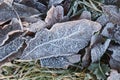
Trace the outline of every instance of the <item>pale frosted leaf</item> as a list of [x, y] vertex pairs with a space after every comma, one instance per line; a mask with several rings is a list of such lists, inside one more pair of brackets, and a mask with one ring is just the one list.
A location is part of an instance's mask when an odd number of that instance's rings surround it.
[[20, 25], [18, 20], [15, 18], [13, 18], [10, 24], [6, 25], [1, 29], [0, 30], [0, 46], [4, 44], [9, 37], [9, 35], [13, 34], [14, 33], [22, 31], [22, 29], [21, 25]]
[[113, 51], [113, 53], [110, 60], [110, 64], [111, 68], [116, 69], [119, 71], [120, 71], [120, 45], [118, 46], [112, 46], [108, 49], [111, 51]]
[[117, 61], [111, 57], [109, 62], [111, 69], [114, 69], [119, 71], [120, 73], [120, 61]]
[[96, 32], [100, 30], [101, 29], [101, 25], [100, 24], [89, 20], [83, 19], [81, 20], [73, 21], [61, 23], [58, 23], [54, 25], [53, 26], [50, 30], [44, 29], [36, 33], [36, 34], [35, 38], [32, 39], [25, 50], [23, 54], [22, 58], [27, 59], [35, 59], [40, 58], [51, 57], [54, 56], [52, 57], [66, 55], [71, 55], [77, 53], [78, 53], [78, 51], [82, 49], [86, 46], [87, 46], [87, 45], [90, 40], [90, 39], [94, 32]]
[[96, 21], [98, 22], [103, 26], [104, 26], [109, 22], [109, 18], [108, 15], [103, 14], [99, 17], [98, 17]]
[[36, 0], [20, 0], [22, 1], [17, 1], [17, 3], [23, 4], [27, 6], [32, 7], [38, 10], [43, 13], [46, 13], [47, 8], [46, 5], [42, 4], [47, 2], [48, 4], [48, 2], [44, 0], [45, 1], [42, 1], [38, 0], [40, 1]]
[[[102, 42], [99, 42], [95, 44], [92, 46], [92, 49], [91, 49], [91, 60], [92, 60], [92, 62], [96, 62], [100, 60], [102, 56], [105, 52], [106, 51], [110, 43], [111, 40], [110, 39], [108, 39], [104, 42], [104, 44], [102, 44]], [[98, 39], [96, 39], [97, 40], [99, 39], [100, 40], [100, 38], [98, 37]], [[96, 41], [94, 41], [95, 43]], [[91, 41], [91, 42], [93, 42]], [[99, 36], [99, 35], [98, 35]], [[93, 38], [94, 39], [94, 38]]]
[[91, 38], [90, 47], [92, 47], [97, 44], [101, 42], [103, 42], [102, 38], [103, 40], [102, 36], [98, 33], [94, 34]]
[[53, 5], [47, 13], [47, 17], [46, 15], [45, 21], [48, 25], [52, 25], [56, 23], [57, 22], [58, 22], [63, 19], [64, 11], [62, 6], [56, 6], [55, 8]]
[[17, 38], [9, 43], [5, 45], [0, 47], [0, 61], [4, 60], [5, 59], [11, 55], [17, 52], [22, 46], [24, 42], [24, 40], [20, 37], [18, 38]]
[[113, 46], [108, 49], [111, 51], [113, 51], [112, 58], [115, 59], [115, 60], [120, 62], [120, 45], [118, 46]]
[[49, 6], [53, 6], [52, 5], [63, 3], [61, 2], [65, 0], [49, 0]]
[[66, 68], [70, 65], [72, 65], [72, 63], [76, 63], [76, 62], [80, 61], [80, 55], [73, 55], [69, 56], [63, 56], [53, 57], [40, 59], [41, 63], [42, 68], [43, 67], [56, 68]]
[[104, 29], [103, 30], [101, 34], [104, 36], [105, 36], [112, 39], [112, 40], [116, 40], [114, 41], [120, 44], [120, 26], [119, 25], [115, 25], [111, 23], [108, 23]]
[[120, 26], [120, 11], [118, 7], [113, 5], [104, 5], [103, 7], [102, 5], [103, 12], [107, 14], [109, 16], [109, 20], [113, 23], [115, 24], [119, 24]]
[[120, 73], [119, 73], [115, 70], [111, 70], [110, 76], [106, 79], [109, 80], [120, 80]]
[[29, 26], [28, 27], [28, 31], [35, 32], [36, 32], [46, 27], [47, 25], [44, 21], [40, 20], [38, 20], [38, 21], [34, 23]]
[[91, 13], [88, 11], [83, 11], [80, 17], [80, 19], [86, 19], [91, 20]]
[[[6, 3], [2, 3], [1, 5], [0, 3], [0, 24], [1, 24], [6, 21], [11, 19], [17, 17], [16, 14], [12, 8], [12, 7], [11, 7], [7, 4]], [[20, 17], [28, 17], [32, 15], [39, 14], [39, 10], [38, 12], [37, 10], [30, 7], [28, 7], [24, 5], [16, 3], [15, 2], [13, 6], [17, 12]]]

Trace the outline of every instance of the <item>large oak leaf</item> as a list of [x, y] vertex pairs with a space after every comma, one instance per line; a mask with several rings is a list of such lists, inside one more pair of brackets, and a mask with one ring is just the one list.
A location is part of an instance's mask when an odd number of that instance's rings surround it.
[[66, 22], [62, 23], [58, 23], [54, 25], [53, 26], [50, 30], [46, 29], [41, 30], [38, 32], [36, 34], [35, 38], [32, 39], [29, 43], [24, 51], [23, 56], [22, 54], [22, 58], [27, 59], [36, 59], [40, 58], [39, 59], [51, 57], [64, 56], [71, 55], [77, 53], [78, 53], [78, 51], [82, 49], [86, 46], [87, 46], [89, 41], [90, 41], [90, 39], [94, 32], [96, 32], [100, 30], [101, 29], [101, 25], [100, 24], [89, 20], [83, 19], [82, 20]]

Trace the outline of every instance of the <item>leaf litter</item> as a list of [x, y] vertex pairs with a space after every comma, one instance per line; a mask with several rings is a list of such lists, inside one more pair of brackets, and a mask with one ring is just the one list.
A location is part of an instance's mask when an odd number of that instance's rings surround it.
[[[44, 1], [40, 0], [2, 0], [0, 3], [0, 66], [0, 79], [4, 80], [8, 79], [12, 80], [15, 79], [20, 79], [24, 80], [28, 79], [43, 80], [43, 79], [48, 80], [67, 80], [65, 79], [72, 80], [86, 80], [90, 79], [95, 80], [114, 80], [115, 76], [119, 76], [120, 68], [119, 50], [120, 44], [120, 26], [119, 5], [117, 0], [113, 2], [112, 0], [107, 1], [93, 0], [71, 0], [67, 1], [63, 0], [48, 0]], [[119, 77], [115, 79], [119, 79]], [[105, 5], [110, 4], [112, 5]]]

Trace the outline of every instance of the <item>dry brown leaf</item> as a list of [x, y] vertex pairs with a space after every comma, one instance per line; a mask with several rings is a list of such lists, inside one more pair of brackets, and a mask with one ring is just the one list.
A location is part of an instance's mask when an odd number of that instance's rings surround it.
[[84, 67], [88, 67], [90, 63], [91, 59], [89, 58], [91, 58], [90, 54], [91, 50], [89, 46], [88, 48], [85, 49], [85, 53], [82, 59], [82, 66]]

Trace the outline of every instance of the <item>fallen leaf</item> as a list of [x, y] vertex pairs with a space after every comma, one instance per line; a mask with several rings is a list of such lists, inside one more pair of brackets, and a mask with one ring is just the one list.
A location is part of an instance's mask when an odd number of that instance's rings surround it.
[[120, 67], [119, 69], [120, 65], [120, 61], [117, 61], [111, 57], [109, 62], [111, 69], [114, 69], [118, 71], [119, 73], [120, 71]]
[[80, 19], [86, 19], [91, 20], [91, 13], [88, 11], [83, 11], [81, 15], [80, 14]]
[[96, 32], [100, 30], [101, 29], [101, 25], [100, 24], [89, 20], [83, 19], [82, 20], [66, 22], [62, 23], [58, 23], [54, 25], [53, 26], [50, 30], [46, 29], [40, 30], [40, 31], [36, 33], [35, 38], [32, 39], [27, 46], [27, 48], [25, 49], [23, 54], [21, 58], [26, 59], [40, 59], [53, 57], [64, 56], [72, 55], [73, 54], [78, 53], [78, 51], [82, 49], [86, 46], [87, 46], [87, 45], [90, 40], [90, 39], [94, 32]]
[[115, 5], [115, 3], [120, 3], [118, 1], [120, 0], [103, 0], [104, 2], [104, 3], [108, 5], [108, 4]]
[[120, 44], [120, 26], [119, 25], [115, 25], [112, 23], [107, 23], [107, 24], [104, 28], [101, 34], [104, 36], [105, 36], [113, 40], [116, 40], [114, 41]]
[[[24, 5], [16, 3], [14, 3], [13, 7], [11, 7], [7, 4], [3, 2], [4, 3], [0, 4], [0, 24], [4, 23], [5, 21], [10, 20], [13, 18], [18, 18], [18, 17], [14, 10], [15, 9], [19, 16], [22, 17], [28, 17], [32, 15], [39, 14], [40, 14], [39, 11], [30, 7], [28, 7]], [[13, 10], [13, 8], [14, 8], [14, 9]]]
[[110, 75], [107, 79], [108, 80], [120, 80], [120, 73], [119, 73], [115, 70], [111, 70]]
[[[39, 2], [37, 1], [39, 0], [23, 0], [19, 1], [20, 4], [24, 4], [25, 5], [36, 9], [43, 13], [45, 13], [47, 9], [47, 7], [43, 4]], [[43, 1], [42, 0], [42, 2], [43, 2]]]
[[28, 29], [28, 31], [35, 32], [40, 31], [42, 29], [47, 27], [47, 25], [44, 21], [40, 20], [38, 20], [38, 21], [32, 24], [31, 24], [27, 27]]
[[109, 19], [112, 23], [120, 25], [120, 12], [118, 7], [113, 5], [106, 5], [102, 6], [102, 8], [103, 12], [107, 14], [109, 17]]
[[66, 16], [71, 6], [71, 4], [72, 0], [65, 0], [63, 4], [64, 12]]
[[22, 46], [24, 42], [24, 40], [20, 37], [18, 38], [17, 38], [9, 43], [5, 45], [0, 47], [0, 63], [2, 61], [11, 55], [17, 52]]
[[16, 18], [13, 18], [10, 24], [9, 24], [5, 26], [1, 28], [3, 29], [0, 29], [0, 46], [2, 46], [8, 39], [10, 35], [16, 33], [16, 32], [20, 32], [21, 31], [22, 33], [23, 28], [21, 26], [19, 22]]
[[45, 67], [54, 68], [64, 68], [64, 69], [68, 68], [69, 65], [74, 65], [71, 63], [75, 63], [80, 61], [80, 55], [72, 55], [68, 56], [63, 56], [53, 57], [40, 59], [41, 67]]
[[50, 6], [62, 3], [64, 0], [49, 0], [49, 6]]
[[98, 22], [103, 26], [105, 26], [109, 21], [109, 16], [104, 14], [103, 14], [99, 17], [98, 17], [96, 21]]
[[110, 67], [119, 71], [120, 73], [120, 46], [112, 46], [108, 49], [111, 51], [113, 51], [113, 54], [112, 54], [109, 64], [110, 62]]
[[47, 17], [46, 15], [45, 21], [47, 24], [51, 26], [52, 25], [58, 22], [63, 19], [64, 13], [63, 7], [61, 6], [56, 6], [55, 8], [53, 5], [47, 13]]
[[[100, 37], [99, 37], [100, 35], [97, 35], [97, 34], [92, 37], [91, 42], [94, 42], [92, 44], [94, 44], [94, 45], [92, 45], [92, 48], [91, 48], [91, 60], [92, 60], [92, 63], [97, 62], [97, 61], [100, 61], [101, 57], [102, 57], [102, 55], [106, 52], [107, 49], [108, 49], [110, 42], [112, 40], [108, 39], [104, 42], [104, 44], [102, 44], [102, 39], [100, 39]], [[95, 39], [95, 40], [101, 40], [101, 42], [96, 43], [97, 41], [93, 41]], [[96, 39], [94, 37], [98, 38], [98, 39]], [[97, 36], [99, 36], [97, 37]], [[101, 37], [102, 38], [102, 37]], [[96, 44], [95, 43], [96, 43]]]
[[88, 67], [90, 63], [91, 59], [91, 58], [90, 54], [91, 55], [90, 51], [91, 53], [91, 48], [89, 47], [85, 49], [85, 53], [82, 59], [82, 66], [84, 67]]

